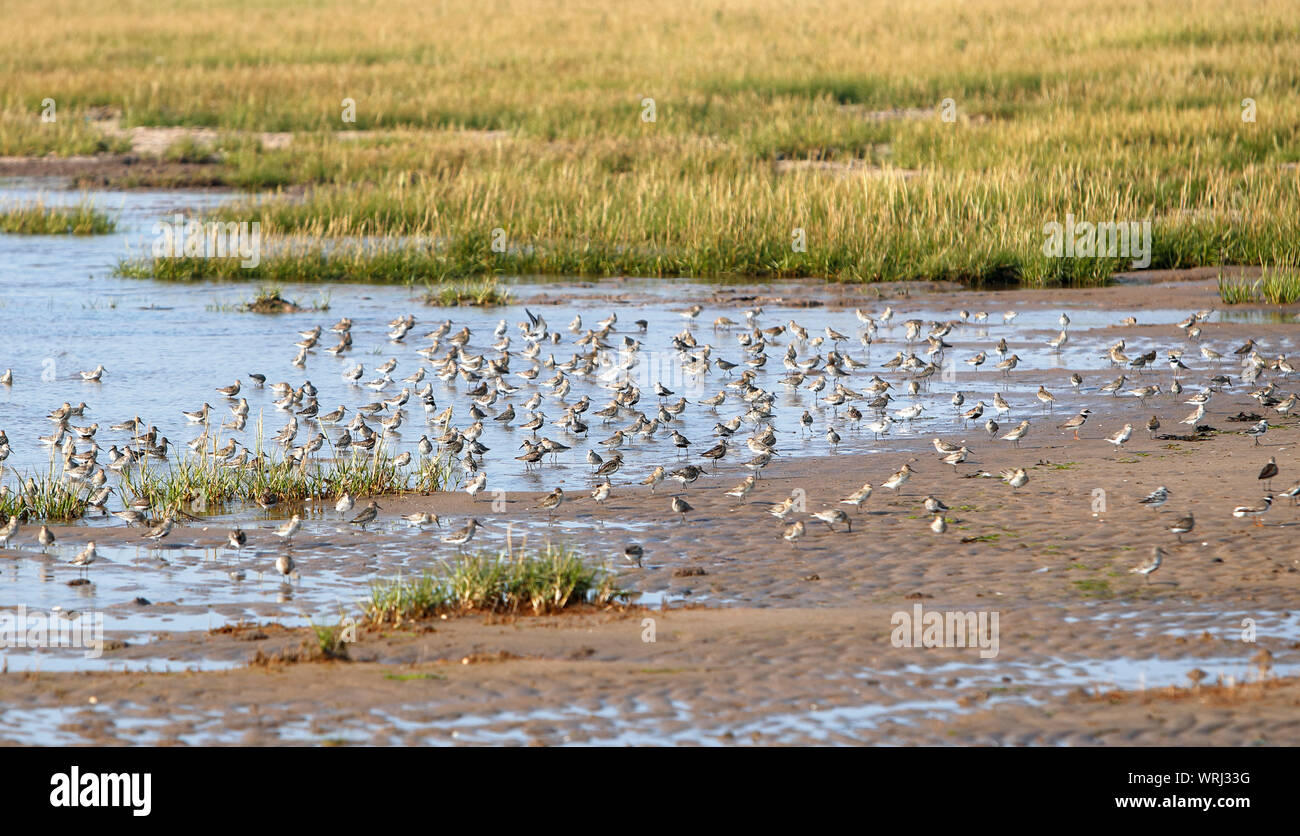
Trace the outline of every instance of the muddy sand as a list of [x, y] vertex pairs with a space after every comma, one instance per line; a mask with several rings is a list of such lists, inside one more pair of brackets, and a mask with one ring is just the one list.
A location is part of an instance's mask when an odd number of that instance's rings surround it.
[[[1232, 508], [1260, 500], [1259, 469], [1272, 455], [1280, 466], [1275, 492], [1296, 483], [1299, 427], [1273, 413], [1262, 444], [1242, 433], [1264, 409], [1239, 385], [1218, 394], [1198, 430], [1179, 424], [1203, 371], [1189, 374], [1186, 395], [1139, 400], [1088, 392], [1119, 373], [1089, 371], [1082, 394], [1068, 396], [1070, 367], [1012, 371], [1043, 383], [1063, 400], [1053, 417], [1027, 407], [1003, 425], [1028, 416], [1034, 427], [1018, 449], [957, 421], [945, 439], [969, 443], [972, 458], [954, 469], [916, 439], [880, 455], [810, 457], [773, 462], [743, 505], [723, 494], [748, 473], [731, 460], [685, 489], [666, 482], [655, 491], [619, 481], [604, 508], [585, 498], [564, 503], [552, 527], [534, 504], [544, 492], [511, 492], [497, 510], [462, 493], [381, 498], [385, 516], [429, 509], [446, 518], [548, 529], [610, 563], [642, 605], [545, 617], [462, 617], [387, 630], [361, 629], [345, 661], [308, 661], [300, 650], [311, 633], [304, 626], [250, 622], [234, 628], [156, 633], [143, 643], [121, 635], [104, 659], [124, 663], [122, 672], [12, 672], [0, 678], [0, 741], [19, 743], [446, 744], [1101, 744], [1280, 745], [1300, 743], [1300, 547], [1300, 509], [1281, 496], [1259, 526], [1232, 516]], [[1191, 310], [1218, 306], [1211, 283], [1195, 280], [1078, 291], [951, 292], [941, 302], [955, 311], [1087, 304], [1120, 310], [1162, 306]], [[979, 647], [896, 647], [894, 618], [921, 611], [998, 613], [997, 655], [982, 659]], [[307, 585], [317, 563], [360, 576], [384, 537], [340, 530], [314, 532], [293, 544]], [[1270, 354], [1295, 352], [1293, 310], [1214, 320], [1202, 326], [1216, 344], [1257, 340]], [[836, 506], [848, 510], [853, 531], [808, 520], [806, 535], [791, 546], [768, 509], [798, 490], [809, 513]], [[171, 537], [188, 548], [220, 547], [226, 528], [194, 524]], [[434, 531], [400, 535], [403, 548], [427, 541], [428, 562], [412, 559], [412, 573], [453, 551]], [[1175, 327], [1140, 325], [1127, 338], [1170, 346], [1182, 339]], [[949, 504], [947, 532], [935, 535], [921, 502], [930, 493]], [[1095, 412], [1077, 440], [1057, 426], [1085, 402]], [[1149, 581], [1130, 572], [1159, 545], [1165, 564]], [[196, 670], [153, 674], [128, 664], [161, 658]], [[876, 490], [860, 510], [837, 503], [867, 480]], [[643, 567], [628, 566], [617, 556], [633, 537], [646, 549]], [[909, 459], [917, 472], [896, 492], [880, 484]], [[1025, 467], [1030, 482], [1017, 491], [996, 477], [1002, 469]], [[96, 530], [103, 545], [139, 541], [137, 530]], [[1166, 529], [1187, 511], [1195, 512], [1196, 530], [1179, 538]], [[1162, 484], [1172, 498], [1155, 512], [1137, 501]], [[683, 494], [695, 508], [682, 523], [668, 507], [671, 495]], [[1104, 439], [1126, 422], [1136, 431], [1121, 451]], [[1136, 378], [1166, 384], [1173, 378], [1164, 365]], [[1163, 420], [1155, 439], [1142, 428], [1153, 412]], [[155, 601], [147, 606], [185, 610], [185, 601]]]

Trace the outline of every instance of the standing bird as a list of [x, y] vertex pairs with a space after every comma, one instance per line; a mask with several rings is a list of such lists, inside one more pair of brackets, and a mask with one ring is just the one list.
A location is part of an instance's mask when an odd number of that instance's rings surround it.
[[1254, 445], [1259, 446], [1259, 439], [1268, 431], [1268, 424], [1266, 419], [1260, 421], [1249, 429], [1244, 432], [1250, 435], [1254, 438]]
[[842, 509], [832, 508], [813, 514], [814, 517], [824, 522], [832, 532], [834, 529], [834, 524], [845, 524], [847, 527], [847, 531], [851, 533], [851, 518]]
[[38, 532], [37, 541], [41, 546], [43, 552], [55, 543], [55, 537], [48, 527], [49, 526], [43, 524]]
[[1271, 457], [1261, 470], [1257, 478], [1265, 483], [1265, 490], [1271, 492], [1271, 480], [1278, 475], [1279, 470], [1274, 457]]
[[786, 528], [783, 534], [783, 538], [794, 546], [796, 542], [805, 532], [806, 527], [803, 521], [797, 521]]
[[1007, 440], [1013, 442], [1014, 446], [1018, 448], [1021, 440], [1027, 435], [1030, 421], [1026, 420], [1022, 420], [1011, 432], [1001, 436], [1002, 440]]
[[98, 555], [96, 549], [95, 544], [92, 540], [70, 563], [74, 566], [81, 567], [83, 571], [95, 561]]
[[1151, 576], [1162, 566], [1163, 560], [1163, 553], [1159, 545], [1152, 548], [1152, 556], [1147, 562], [1140, 566], [1130, 569], [1130, 573], [1141, 574], [1145, 576], [1147, 582], [1149, 583]]
[[1178, 536], [1179, 542], [1181, 542], [1181, 535], [1185, 533], [1190, 533], [1194, 528], [1195, 523], [1193, 513], [1190, 512], [1185, 516], [1179, 519], [1167, 529]]
[[335, 510], [341, 517], [345, 516], [353, 509], [355, 504], [354, 500], [346, 490], [339, 498], [335, 505]]
[[143, 535], [144, 538], [149, 539], [157, 543], [169, 535], [174, 526], [174, 518], [170, 514], [166, 515], [161, 523], [153, 527]]
[[625, 559], [635, 564], [638, 568], [642, 568], [642, 562], [644, 551], [642, 546], [636, 543], [632, 543], [625, 547], [623, 554]]
[[1122, 449], [1123, 445], [1131, 438], [1132, 432], [1132, 424], [1126, 424], [1122, 429], [1106, 439], [1110, 443], [1114, 444], [1118, 449]]
[[6, 524], [0, 529], [0, 548], [7, 549], [11, 540], [15, 535], [19, 527], [19, 522], [18, 515], [11, 516]]
[[[295, 513], [288, 522], [275, 531], [275, 534], [287, 542], [291, 542], [292, 537], [300, 530], [302, 523], [300, 515]], [[241, 537], [243, 532], [240, 532]]]
[[1153, 509], [1157, 509], [1166, 502], [1170, 494], [1168, 488], [1162, 485], [1142, 499], [1138, 502]]
[[553, 491], [544, 497], [537, 503], [537, 507], [542, 509], [548, 511], [548, 516], [553, 518], [555, 514], [561, 506], [564, 500], [564, 493], [562, 487], [556, 487]]
[[673, 512], [680, 515], [680, 522], [684, 523], [686, 514], [695, 509], [681, 497], [673, 496], [671, 503], [671, 508]]
[[1085, 424], [1092, 413], [1090, 409], [1084, 408], [1075, 416], [1067, 421], [1058, 428], [1062, 429], [1073, 430], [1075, 440], [1078, 440], [1078, 431]]
[[931, 523], [930, 528], [935, 534], [942, 534], [946, 532], [947, 528], [947, 524], [945, 518], [940, 514], [936, 513]]
[[295, 564], [293, 558], [287, 553], [283, 553], [276, 558], [275, 567], [281, 575], [287, 577], [295, 570]]
[[238, 551], [242, 551], [242, 548], [246, 545], [247, 539], [246, 533], [242, 529], [238, 527], [228, 532], [228, 546]]
[[1252, 506], [1238, 506], [1232, 512], [1234, 517], [1239, 518], [1254, 517], [1256, 526], [1263, 526], [1262, 517], [1269, 509], [1273, 500], [1272, 495], [1266, 495], [1263, 499], [1263, 504]]
[[367, 525], [375, 520], [381, 507], [372, 499], [363, 510], [350, 520], [350, 524], [356, 525], [360, 525], [364, 531]]
[[472, 540], [478, 528], [484, 526], [476, 519], [471, 518], [469, 522], [462, 528], [448, 535], [441, 538], [443, 542], [458, 546], [462, 546]]

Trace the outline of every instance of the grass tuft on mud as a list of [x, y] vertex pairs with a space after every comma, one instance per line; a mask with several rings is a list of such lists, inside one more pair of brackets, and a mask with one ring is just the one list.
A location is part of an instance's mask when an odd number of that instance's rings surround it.
[[372, 584], [370, 600], [365, 604], [366, 621], [375, 626], [394, 625], [446, 615], [463, 615], [476, 613], [549, 614], [584, 604], [601, 607], [626, 602], [631, 593], [618, 587], [610, 570], [587, 565], [579, 552], [569, 546], [550, 544], [535, 552], [504, 550], [495, 553], [481, 552], [460, 558], [446, 566], [415, 578], [397, 578]]

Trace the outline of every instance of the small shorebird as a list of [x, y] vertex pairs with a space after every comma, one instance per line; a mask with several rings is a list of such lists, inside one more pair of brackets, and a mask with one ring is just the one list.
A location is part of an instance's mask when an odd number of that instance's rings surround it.
[[693, 511], [693, 507], [683, 499], [676, 496], [672, 498], [671, 505], [672, 511], [680, 515], [680, 521], [684, 524], [686, 513]]
[[1022, 420], [1011, 432], [1001, 436], [1002, 440], [1007, 440], [1013, 442], [1014, 446], [1018, 448], [1020, 442], [1028, 433], [1030, 421], [1026, 420]]
[[275, 531], [275, 534], [287, 542], [301, 529], [302, 522], [299, 514], [295, 513], [289, 521]]
[[442, 541], [457, 546], [462, 546], [472, 540], [477, 529], [484, 526], [476, 519], [471, 518], [469, 522], [462, 528], [448, 535], [441, 538]]
[[623, 554], [624, 558], [630, 562], [635, 564], [638, 568], [642, 568], [642, 563], [644, 552], [643, 548], [640, 544], [632, 543], [625, 547]]
[[161, 523], [153, 527], [143, 535], [144, 538], [149, 539], [157, 543], [169, 535], [174, 526], [174, 518], [170, 514], [166, 515]]
[[891, 490], [898, 490], [910, 477], [915, 471], [911, 468], [909, 463], [905, 463], [901, 468], [882, 483], [882, 486]]
[[1036, 396], [1037, 398], [1049, 411], [1054, 411], [1055, 397], [1044, 388], [1041, 384]]
[[868, 482], [860, 488], [841, 501], [841, 504], [848, 504], [858, 508], [869, 499], [873, 491], [873, 486]]
[[410, 524], [414, 526], [421, 527], [432, 524], [440, 525], [440, 521], [437, 515], [426, 512], [415, 512], [415, 513], [404, 515], [403, 518]]
[[294, 559], [287, 553], [282, 553], [277, 558], [275, 564], [275, 568], [281, 575], [286, 577], [293, 573], [295, 566]]
[[475, 499], [477, 494], [485, 489], [487, 482], [487, 475], [485, 471], [479, 471], [466, 485], [464, 489], [467, 494]]
[[1131, 438], [1132, 432], [1132, 424], [1126, 424], [1123, 428], [1111, 436], [1106, 438], [1107, 442], [1114, 444], [1118, 449], [1122, 449], [1123, 445]]
[[662, 482], [666, 473], [664, 466], [656, 466], [648, 476], [642, 480], [640, 484], [649, 486], [652, 494], [655, 492], [655, 486]]
[[364, 531], [367, 525], [375, 520], [380, 508], [374, 500], [371, 500], [362, 511], [349, 521], [352, 525], [360, 525]]
[[1159, 546], [1154, 546], [1152, 550], [1152, 556], [1147, 562], [1140, 566], [1130, 569], [1130, 573], [1141, 574], [1145, 576], [1147, 582], [1149, 583], [1151, 577], [1161, 566], [1163, 562], [1163, 552]]
[[942, 514], [936, 513], [930, 525], [930, 529], [936, 534], [942, 534], [946, 532], [947, 528], [947, 524], [945, 519]]
[[538, 508], [548, 511], [548, 516], [552, 518], [561, 506], [564, 500], [564, 493], [562, 487], [556, 487], [554, 490], [540, 500], [537, 504]]
[[1146, 425], [1147, 430], [1150, 438], [1154, 439], [1158, 430], [1160, 429], [1161, 425], [1160, 418], [1156, 415], [1152, 415]]
[[1180, 518], [1171, 525], [1168, 530], [1177, 535], [1181, 543], [1181, 535], [1185, 533], [1190, 533], [1194, 528], [1195, 523], [1193, 512], [1189, 512], [1186, 516]]
[[1265, 418], [1245, 431], [1246, 434], [1251, 435], [1254, 439], [1254, 444], [1259, 446], [1259, 439], [1268, 431], [1268, 424]]
[[246, 534], [242, 529], [237, 527], [228, 532], [228, 547], [241, 552], [247, 542], [247, 538]]
[[1271, 480], [1278, 475], [1279, 470], [1274, 457], [1270, 457], [1269, 461], [1262, 468], [1257, 478], [1265, 483], [1265, 490], [1271, 492]]
[[354, 507], [355, 503], [350, 493], [345, 491], [339, 498], [335, 505], [335, 510], [341, 517], [347, 515]]
[[806, 528], [804, 522], [800, 520], [795, 522], [786, 528], [782, 536], [788, 542], [795, 546], [797, 540], [804, 535]]
[[1008, 483], [1013, 489], [1017, 489], [1025, 485], [1029, 480], [1027, 472], [1022, 468], [1003, 470], [1000, 475], [1002, 479]]
[[102, 375], [106, 372], [105, 368], [102, 364], [97, 366], [94, 370], [88, 372], [86, 371], [81, 371], [80, 375], [83, 381], [92, 382], [100, 382]]
[[70, 561], [71, 565], [82, 568], [83, 572], [88, 567], [97, 559], [97, 553], [95, 544], [92, 540], [77, 556]]
[[611, 483], [608, 480], [598, 485], [591, 493], [591, 496], [598, 506], [602, 505], [610, 496], [612, 489]]
[[827, 524], [828, 528], [834, 531], [834, 524], [842, 523], [847, 525], [847, 531], [851, 533], [851, 518], [842, 509], [832, 508], [813, 514], [814, 517]]
[[758, 478], [752, 474], [744, 479], [740, 484], [725, 493], [725, 495], [737, 498], [742, 504], [747, 496], [753, 489]]
[[1238, 506], [1232, 512], [1234, 517], [1241, 518], [1254, 517], [1256, 526], [1263, 526], [1262, 517], [1269, 509], [1273, 500], [1271, 495], [1264, 496], [1262, 504], [1251, 506]]
[[[1300, 481], [1298, 481], [1285, 491], [1278, 495], [1289, 497], [1293, 499], [1293, 505], [1297, 504], [1297, 497], [1300, 497]], [[4, 532], [0, 530], [0, 543], [3, 543], [3, 536]]]
[[11, 540], [17, 532], [19, 527], [19, 520], [16, 513], [14, 516], [10, 517], [6, 524], [0, 530], [0, 549], [7, 549]]
[[927, 495], [924, 499], [924, 506], [927, 512], [933, 514], [951, 510], [943, 501], [932, 495]]
[[1078, 430], [1085, 424], [1092, 413], [1090, 409], [1084, 408], [1075, 416], [1059, 426], [1060, 429], [1073, 430], [1075, 440], [1078, 440]]
[[1157, 509], [1166, 502], [1170, 494], [1166, 486], [1160, 486], [1138, 502], [1153, 509]]

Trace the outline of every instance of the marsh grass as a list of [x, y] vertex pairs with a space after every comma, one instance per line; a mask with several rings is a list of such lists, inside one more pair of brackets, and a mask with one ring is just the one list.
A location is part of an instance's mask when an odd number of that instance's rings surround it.
[[[74, 154], [105, 141], [81, 118], [102, 105], [120, 110], [123, 126], [190, 126], [238, 136], [215, 147], [221, 181], [258, 189], [299, 186], [223, 210], [261, 221], [265, 235], [402, 240], [389, 252], [279, 254], [252, 271], [210, 260], [124, 265], [125, 274], [175, 280], [358, 281], [410, 284], [514, 275], [819, 277], [839, 281], [953, 279], [973, 284], [1096, 285], [1126, 264], [1114, 259], [1048, 259], [1041, 254], [1042, 225], [1070, 213], [1082, 221], [1152, 221], [1152, 268], [1300, 262], [1300, 198], [1294, 166], [1300, 158], [1300, 24], [1292, 1], [1151, 0], [1137, 16], [1129, 6], [1080, 0], [862, 3], [850, 0], [803, 4], [764, 0], [702, 10], [694, 0], [669, 0], [649, 6], [499, 0], [489, 15], [472, 5], [441, 7], [434, 22], [423, 0], [387, 1], [382, 16], [340, 0], [307, 4], [268, 0], [257, 9], [285, 23], [268, 27], [237, 0], [182, 0], [166, 9], [138, 1], [70, 13], [63, 2], [10, 1], [5, 14], [28, 39], [0, 58], [0, 153]], [[60, 101], [58, 124], [40, 125], [34, 106], [48, 95]], [[262, 131], [294, 131], [288, 148], [265, 147], [254, 139]], [[356, 122], [340, 122], [340, 97], [358, 102]], [[958, 108], [955, 122], [942, 121], [937, 105], [950, 96]], [[656, 121], [642, 121], [644, 97], [656, 99]], [[1242, 120], [1245, 97], [1259, 103], [1255, 122]], [[507, 233], [504, 253], [490, 248], [494, 228]], [[791, 247], [796, 228], [806, 232], [806, 250]], [[103, 43], [133, 44], [106, 59]]]
[[81, 236], [110, 234], [116, 230], [116, 221], [105, 213], [95, 209], [88, 200], [71, 206], [49, 206], [38, 200], [0, 210], [0, 232], [9, 234], [32, 235], [74, 235]]
[[1271, 304], [1284, 305], [1290, 305], [1300, 299], [1300, 270], [1294, 267], [1265, 267], [1258, 282], [1258, 289], [1263, 300]]
[[1221, 274], [1217, 278], [1218, 293], [1224, 303], [1229, 305], [1246, 304], [1253, 302], [1255, 298], [1255, 283], [1243, 278], [1231, 278]]
[[316, 650], [321, 658], [329, 660], [345, 661], [349, 659], [347, 647], [343, 637], [346, 627], [342, 620], [332, 625], [325, 623], [317, 624], [314, 620], [308, 619], [316, 642]]
[[1231, 279], [1221, 274], [1218, 278], [1218, 290], [1221, 300], [1228, 305], [1247, 304], [1261, 302], [1278, 305], [1289, 305], [1300, 301], [1300, 269], [1290, 266], [1265, 266], [1259, 278], [1252, 282], [1243, 278]]
[[88, 506], [87, 501], [93, 489], [88, 485], [70, 485], [62, 479], [62, 475], [51, 471], [48, 475], [30, 477], [16, 490], [8, 490], [0, 495], [0, 511], [6, 520], [15, 515], [28, 519], [63, 522], [73, 521], [83, 517]]
[[374, 625], [393, 625], [443, 615], [481, 613], [530, 613], [537, 615], [559, 612], [569, 607], [585, 604], [602, 607], [626, 601], [631, 594], [617, 586], [614, 575], [605, 568], [587, 566], [579, 552], [568, 546], [549, 544], [537, 551], [504, 549], [495, 553], [481, 552], [463, 557], [448, 565], [414, 579], [397, 578], [372, 584], [370, 600], [365, 604], [365, 616]]
[[443, 281], [436, 284], [426, 284], [425, 304], [443, 307], [470, 306], [484, 307], [508, 305], [512, 298], [509, 290], [502, 286], [500, 279], [495, 276], [478, 280], [456, 281]]
[[412, 468], [398, 468], [381, 441], [371, 456], [355, 451], [336, 457], [327, 445], [323, 454], [296, 464], [263, 451], [259, 424], [252, 461], [243, 468], [228, 467], [211, 454], [221, 443], [215, 438], [204, 451], [173, 456], [162, 468], [149, 462], [124, 471], [118, 484], [124, 497], [147, 499], [153, 508], [188, 507], [199, 512], [212, 511], [233, 503], [252, 503], [269, 494], [288, 504], [327, 499], [348, 492], [355, 496], [379, 496], [415, 492], [428, 493], [454, 488], [454, 468], [443, 459], [429, 459]]

